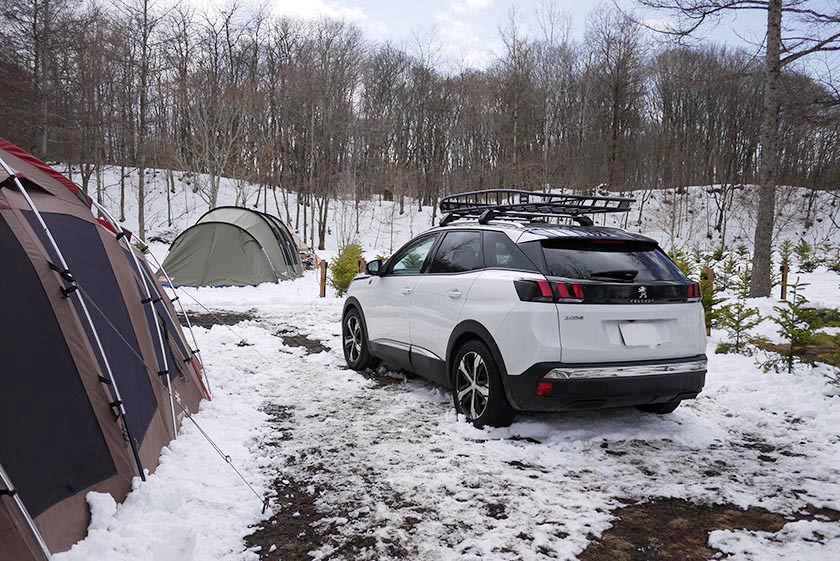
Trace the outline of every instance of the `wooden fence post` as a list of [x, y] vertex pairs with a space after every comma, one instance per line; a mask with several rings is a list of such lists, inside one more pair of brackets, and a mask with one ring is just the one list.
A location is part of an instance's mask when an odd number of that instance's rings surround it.
[[706, 329], [706, 335], [711, 336], [712, 311], [711, 307], [714, 300], [714, 287], [715, 273], [712, 268], [706, 268], [701, 271], [701, 286], [703, 298], [702, 303], [704, 308]]
[[326, 260], [321, 260], [320, 265], [320, 297], [323, 298], [326, 296], [326, 291], [327, 269], [327, 264]]
[[781, 300], [786, 300], [787, 295], [788, 283], [789, 266], [787, 263], [783, 263], [780, 268], [781, 272]]
[[359, 273], [365, 273], [366, 271], [366, 262], [364, 258], [362, 257], [359, 261], [358, 263], [359, 267]]

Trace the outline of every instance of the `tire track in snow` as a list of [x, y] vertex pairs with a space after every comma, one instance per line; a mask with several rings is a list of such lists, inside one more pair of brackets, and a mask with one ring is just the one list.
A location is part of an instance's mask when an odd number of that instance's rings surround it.
[[314, 559], [572, 559], [611, 524], [613, 510], [626, 503], [657, 497], [677, 497], [699, 502], [732, 503], [741, 507], [760, 506], [779, 512], [796, 512], [814, 498], [814, 489], [822, 488], [823, 499], [838, 500], [837, 470], [825, 469], [824, 459], [837, 451], [837, 440], [816, 442], [808, 421], [782, 422], [783, 416], [760, 408], [740, 416], [712, 393], [682, 407], [670, 417], [658, 417], [629, 410], [522, 416], [511, 428], [478, 431], [453, 415], [449, 394], [417, 379], [383, 386], [343, 367], [338, 331], [339, 309], [334, 307], [303, 318], [298, 311], [275, 309], [260, 321], [268, 333], [298, 325], [297, 333], [310, 333], [333, 350], [309, 355], [293, 347], [282, 379], [271, 385], [269, 403], [292, 410], [287, 439], [272, 450], [274, 469], [310, 492], [319, 516], [311, 552]]

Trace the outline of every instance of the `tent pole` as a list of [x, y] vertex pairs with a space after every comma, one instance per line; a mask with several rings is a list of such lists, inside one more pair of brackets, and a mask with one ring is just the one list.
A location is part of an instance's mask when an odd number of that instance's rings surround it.
[[[98, 353], [101, 357], [113, 389], [113, 396], [123, 421], [123, 426], [142, 481], [146, 480], [145, 474], [139, 454], [137, 444], [131, 434], [127, 419], [125, 407], [110, 365], [94, 323], [91, 317], [84, 299], [80, 290], [73, 290], [68, 296], [76, 295], [86, 321], [94, 337]], [[0, 165], [11, 178], [33, 212], [46, 235], [57, 257], [64, 272], [70, 274], [70, 269], [58, 245], [40, 213], [24, 186], [2, 158], [0, 158]], [[71, 274], [69, 282], [75, 284], [75, 280]]]
[[[178, 301], [178, 306], [186, 319], [187, 325], [194, 348], [193, 353], [203, 363], [193, 327], [185, 307], [178, 297], [171, 299], [171, 301]], [[154, 263], [164, 275], [167, 280], [168, 286], [175, 292], [177, 290], [171, 277], [161, 264], [151, 252], [148, 253]], [[199, 376], [204, 378], [208, 397], [210, 397], [210, 387], [209, 380], [205, 372], [199, 374]], [[144, 245], [149, 246], [144, 240], [138, 238]]]
[[13, 486], [11, 481], [1, 463], [0, 466], [0, 479], [6, 491], [10, 496], [23, 516], [29, 528], [36, 540], [47, 560], [51, 559], [51, 554], [44, 540], [16, 490]]
[[171, 379], [168, 372], [169, 368], [167, 354], [159, 322], [157, 320], [157, 315], [155, 307], [155, 301], [145, 275], [131, 245], [128, 240], [124, 229], [113, 218], [104, 207], [95, 201], [92, 201], [93, 204], [119, 232], [118, 241], [121, 237], [125, 242], [126, 248], [131, 256], [137, 272], [141, 279], [146, 297], [145, 304], [150, 306], [161, 354], [161, 371], [157, 374], [165, 377], [167, 391], [169, 395], [170, 409], [173, 435], [173, 439], [177, 439], [177, 423], [175, 413], [174, 398], [171, 385]]
[[[201, 360], [200, 350], [198, 348], [198, 343], [188, 314], [185, 308], [178, 298], [175, 298], [170, 301], [177, 301], [179, 308], [183, 314], [187, 322], [187, 326], [193, 343], [194, 350], [192, 350], [193, 354]], [[169, 285], [174, 292], [176, 289], [172, 279], [163, 267], [150, 251], [148, 254], [166, 278]], [[210, 387], [206, 372], [198, 373], [199, 378], [203, 377], [206, 385], [206, 394], [210, 399]], [[112, 217], [103, 206], [93, 201], [97, 208], [105, 212], [105, 215], [108, 216], [111, 223], [116, 223]], [[137, 237], [138, 240], [146, 246], [148, 246], [147, 242], [141, 238]]]

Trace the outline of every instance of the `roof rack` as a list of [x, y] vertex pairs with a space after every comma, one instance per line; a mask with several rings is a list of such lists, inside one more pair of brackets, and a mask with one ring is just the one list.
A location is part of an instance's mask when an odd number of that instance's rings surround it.
[[526, 219], [542, 217], [569, 217], [584, 226], [592, 226], [594, 221], [586, 214], [598, 214], [630, 211], [630, 204], [636, 201], [632, 198], [578, 195], [554, 194], [511, 189], [492, 189], [458, 194], [443, 197], [438, 205], [442, 213], [446, 213], [441, 220], [439, 225], [444, 226], [459, 218], [477, 217], [479, 223], [484, 224], [493, 219]]

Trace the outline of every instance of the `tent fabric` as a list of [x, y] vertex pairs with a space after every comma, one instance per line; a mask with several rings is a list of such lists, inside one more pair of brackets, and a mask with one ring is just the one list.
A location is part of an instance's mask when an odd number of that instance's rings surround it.
[[299, 256], [293, 249], [294, 243], [288, 230], [279, 219], [257, 211], [239, 207], [219, 207], [206, 213], [193, 225], [174, 240], [162, 267], [176, 286], [245, 286], [301, 277], [303, 271]]
[[[121, 502], [130, 490], [132, 478], [141, 474], [123, 431], [129, 428], [145, 470], [156, 470], [161, 449], [175, 436], [169, 398], [162, 376], [164, 355], [169, 360], [171, 386], [188, 412], [197, 411], [199, 402], [206, 396], [199, 364], [175, 318], [174, 309], [140, 253], [98, 222], [84, 198], [69, 188], [74, 184], [32, 156], [0, 139], [0, 157], [20, 180], [47, 225], [80, 289], [68, 297], [63, 291], [71, 285], [55, 269], [62, 269], [56, 252], [36, 216], [14, 182], [8, 181], [0, 187], [0, 252], [5, 274], [0, 277], [0, 289], [8, 296], [0, 322], [4, 367], [0, 373], [4, 390], [0, 391], [0, 463], [51, 553], [65, 551], [85, 535], [90, 516], [85, 496], [90, 491], [109, 493]], [[0, 483], [0, 560], [44, 561], [44, 555], [15, 500]], [[154, 296], [165, 298], [158, 302], [146, 302], [142, 281], [147, 280]], [[115, 383], [120, 392], [126, 416], [117, 416]], [[83, 297], [96, 332], [91, 329], [78, 298]], [[156, 324], [165, 325], [163, 347], [157, 337]], [[99, 336], [105, 351], [103, 358], [95, 338]]]
[[[3, 160], [16, 176], [25, 178], [54, 195], [62, 198], [68, 196], [68, 192], [76, 197], [89, 207], [90, 201], [85, 193], [71, 181], [40, 160], [29, 154], [19, 147], [0, 137], [0, 149], [3, 153]], [[8, 174], [0, 168], [0, 183], [8, 179]]]
[[298, 244], [295, 233], [290, 229], [277, 217], [268, 214], [264, 214], [274, 226], [275, 234], [288, 261], [292, 263], [294, 268], [298, 274], [302, 275], [303, 271], [303, 265], [300, 259]]

